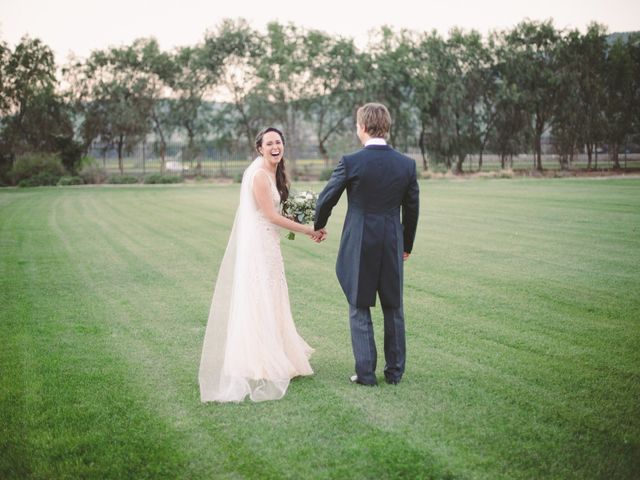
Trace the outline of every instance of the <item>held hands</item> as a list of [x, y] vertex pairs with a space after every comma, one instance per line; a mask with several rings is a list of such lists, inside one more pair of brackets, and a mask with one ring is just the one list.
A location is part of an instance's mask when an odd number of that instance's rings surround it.
[[319, 243], [325, 240], [328, 234], [325, 228], [315, 231], [310, 226], [310, 232], [306, 233], [314, 242]]

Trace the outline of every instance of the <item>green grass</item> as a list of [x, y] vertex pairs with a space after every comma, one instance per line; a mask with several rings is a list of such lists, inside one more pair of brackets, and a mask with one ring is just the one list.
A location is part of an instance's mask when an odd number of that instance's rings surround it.
[[[339, 204], [329, 224], [330, 240], [319, 246], [300, 236], [294, 241], [282, 240], [294, 317], [302, 335], [315, 348], [313, 377], [294, 380], [282, 401], [258, 403], [200, 405], [197, 378], [201, 345], [215, 278], [226, 244], [238, 197], [238, 185], [48, 188], [0, 191], [0, 478], [202, 478], [480, 478], [640, 478], [640, 179], [555, 180], [422, 181], [422, 212], [414, 252], [406, 266], [405, 297], [408, 352], [407, 374], [400, 386], [358, 387], [347, 382], [353, 368], [345, 302], [335, 278], [334, 265], [345, 204]], [[381, 313], [373, 315], [381, 351]]]

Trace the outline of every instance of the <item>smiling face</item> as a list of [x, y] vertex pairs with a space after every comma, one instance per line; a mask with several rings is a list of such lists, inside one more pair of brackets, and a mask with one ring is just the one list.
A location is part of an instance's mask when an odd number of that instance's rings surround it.
[[266, 164], [274, 167], [275, 168], [282, 159], [284, 152], [284, 144], [280, 135], [274, 131], [269, 131], [263, 136], [261, 145], [258, 150], [265, 160]]

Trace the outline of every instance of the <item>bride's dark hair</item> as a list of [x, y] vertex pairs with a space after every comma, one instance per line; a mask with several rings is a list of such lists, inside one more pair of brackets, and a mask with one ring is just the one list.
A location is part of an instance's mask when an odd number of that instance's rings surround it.
[[[286, 173], [285, 162], [284, 155], [279, 163], [278, 163], [275, 176], [276, 176], [276, 186], [280, 196], [281, 203], [284, 203], [288, 199], [289, 193], [289, 182]], [[285, 139], [283, 133], [275, 127], [268, 127], [259, 132], [255, 141], [255, 147], [257, 152], [262, 155], [259, 149], [261, 148], [264, 135], [269, 132], [275, 132], [280, 136], [283, 146], [285, 145]]]

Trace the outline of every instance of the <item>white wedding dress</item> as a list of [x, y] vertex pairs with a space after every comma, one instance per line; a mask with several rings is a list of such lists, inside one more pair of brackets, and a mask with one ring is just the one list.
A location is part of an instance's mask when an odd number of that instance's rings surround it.
[[[302, 375], [311, 375], [313, 371], [308, 360], [313, 350], [300, 336], [296, 330], [291, 314], [288, 291], [280, 247], [280, 228], [268, 221], [258, 209], [253, 193], [253, 181], [256, 174], [268, 175], [263, 168], [263, 158], [258, 156], [245, 171], [241, 185], [240, 202], [228, 243], [218, 274], [204, 339], [199, 374], [201, 401], [238, 402], [248, 396], [254, 401], [279, 399], [285, 394], [291, 378]], [[279, 209], [280, 197], [270, 175], [274, 206]]]

